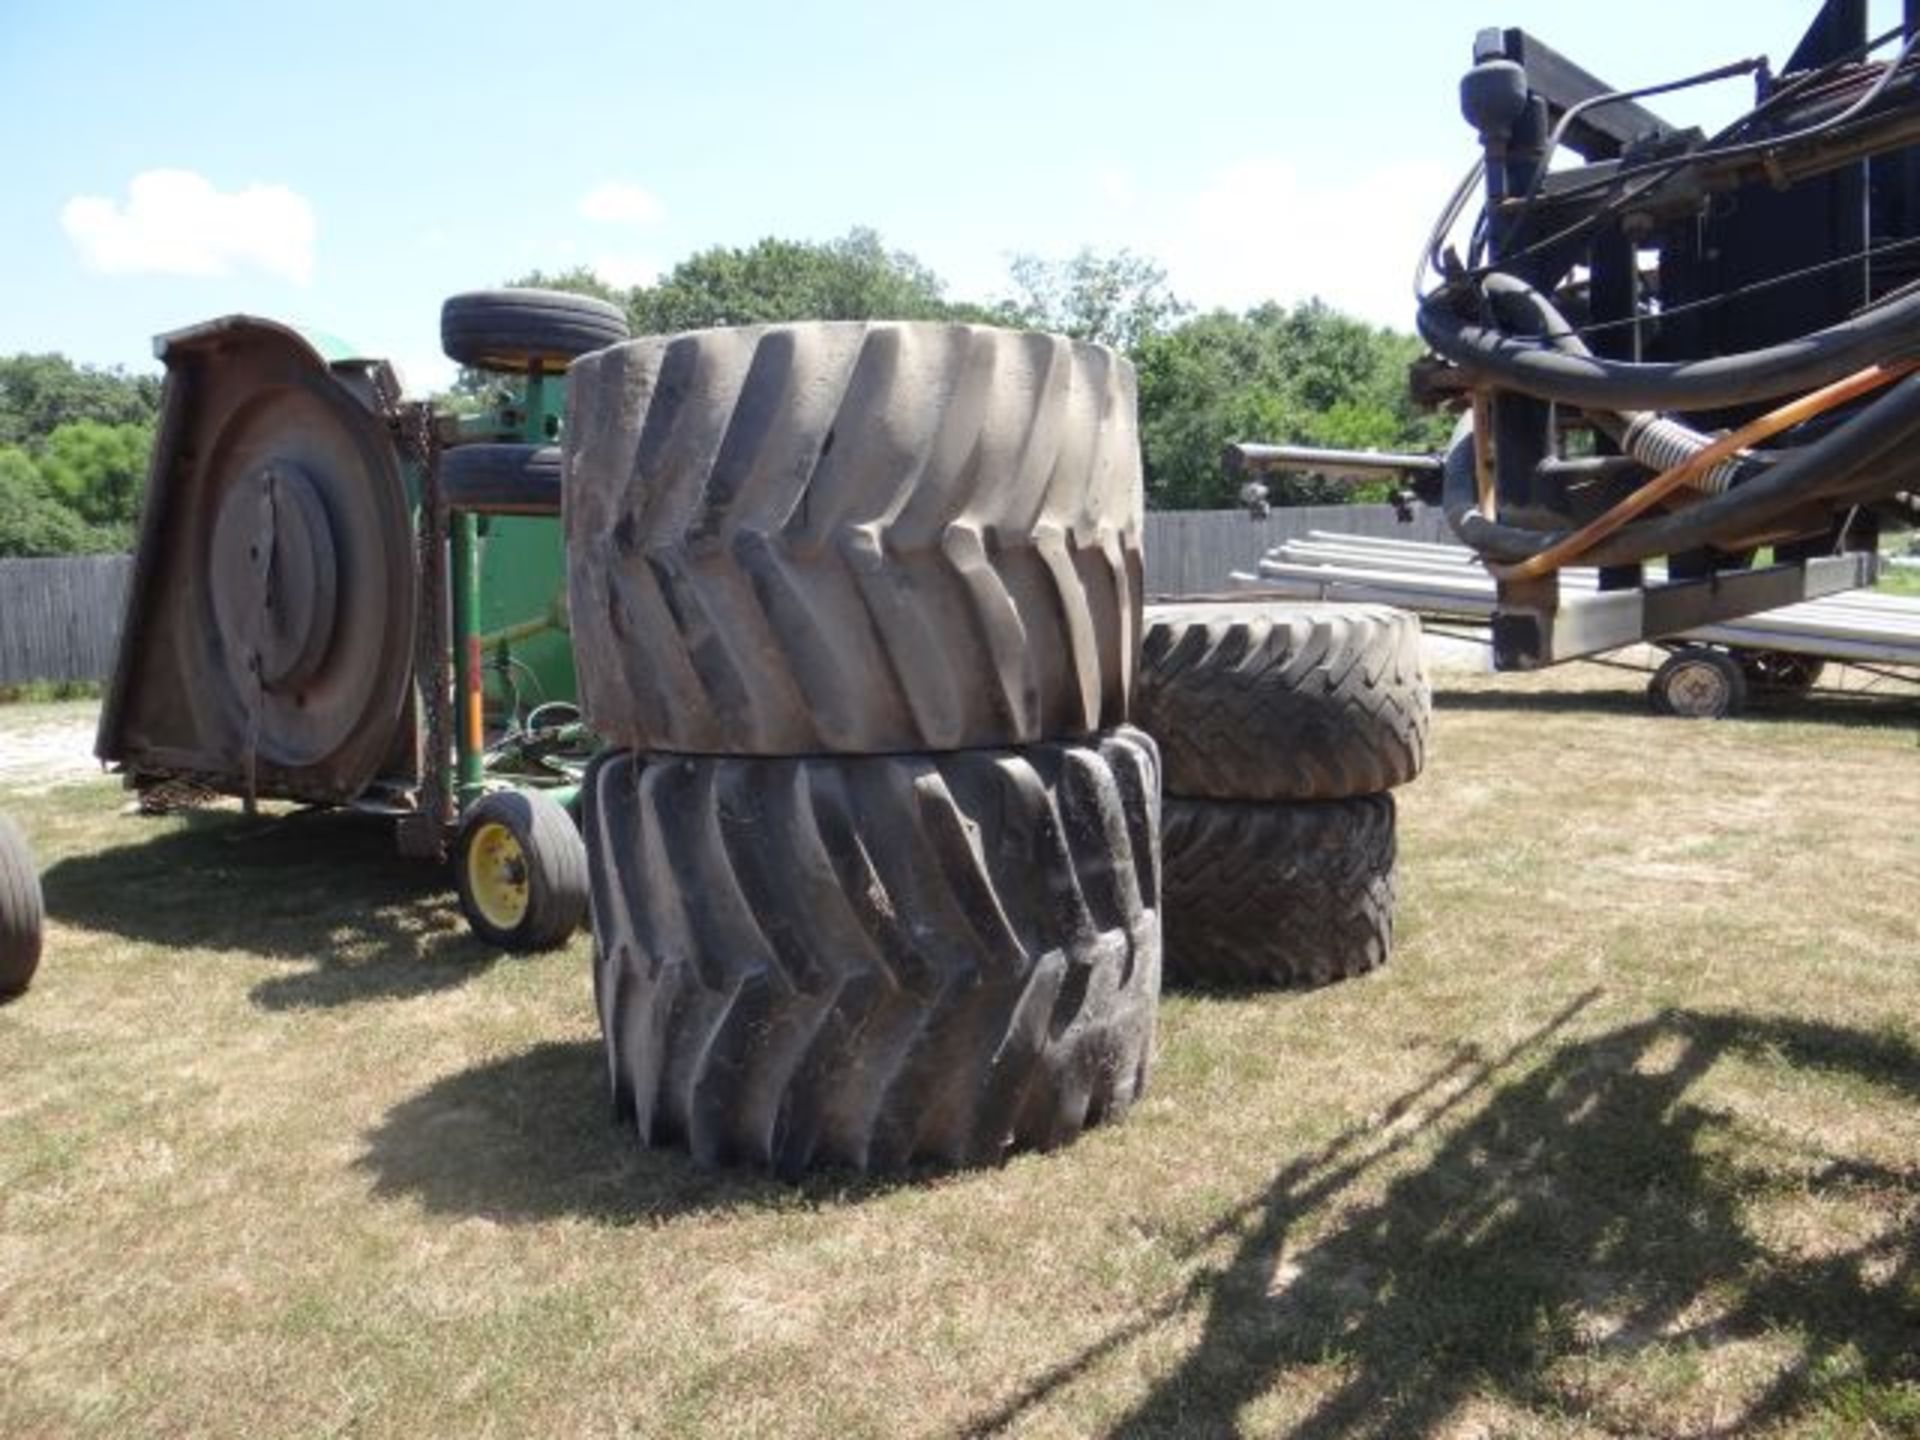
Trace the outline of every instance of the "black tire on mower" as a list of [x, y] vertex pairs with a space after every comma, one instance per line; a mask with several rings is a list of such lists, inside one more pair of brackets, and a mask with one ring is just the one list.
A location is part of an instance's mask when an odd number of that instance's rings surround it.
[[587, 720], [617, 747], [710, 754], [896, 753], [986, 747], [1097, 733], [1125, 720], [1138, 643], [1143, 495], [1132, 367], [1108, 349], [1051, 335], [936, 323], [818, 323], [721, 330], [632, 341], [583, 360], [570, 371], [566, 440], [567, 536], [575, 653]]
[[595, 981], [616, 1114], [649, 1146], [683, 1146], [702, 1164], [750, 1164], [790, 1176], [822, 1166], [885, 1174], [919, 1164], [989, 1165], [1016, 1149], [1054, 1147], [1127, 1110], [1147, 1079], [1159, 987], [1157, 756], [1144, 734], [1122, 728], [1093, 741], [915, 756], [772, 759], [648, 757], [613, 751], [596, 762], [586, 788], [596, 942]]
[[[537, 790], [503, 790], [487, 794], [464, 812], [453, 853], [460, 905], [476, 937], [493, 946], [515, 952], [551, 950], [564, 945], [587, 918], [589, 897], [588, 862], [583, 838], [570, 815], [558, 802]], [[517, 914], [489, 913], [487, 898], [481, 894], [484, 844], [500, 844], [499, 831], [510, 837], [505, 855], [494, 857], [514, 869], [525, 899]]]
[[448, 298], [442, 306], [441, 333], [444, 354], [457, 362], [474, 369], [512, 373], [528, 371], [536, 362], [545, 370], [557, 372], [582, 355], [628, 339], [630, 332], [625, 314], [617, 305], [594, 297], [534, 288], [508, 288], [463, 293]]
[[1390, 794], [1333, 801], [1278, 804], [1167, 799], [1163, 837], [1168, 982], [1221, 987], [1319, 986], [1365, 973], [1385, 963], [1390, 956], [1395, 892], [1395, 805]]
[[45, 912], [41, 887], [25, 837], [10, 819], [0, 814], [0, 998], [16, 995], [27, 989], [37, 969], [42, 952]]
[[445, 450], [440, 460], [442, 492], [449, 506], [485, 513], [558, 516], [561, 512], [561, 450], [556, 446], [480, 443]]
[[1228, 800], [1323, 801], [1377, 793], [1413, 781], [1424, 764], [1431, 719], [1431, 694], [1416, 615], [1382, 606], [1227, 601], [1148, 606], [1135, 719], [1162, 747], [1168, 795]]

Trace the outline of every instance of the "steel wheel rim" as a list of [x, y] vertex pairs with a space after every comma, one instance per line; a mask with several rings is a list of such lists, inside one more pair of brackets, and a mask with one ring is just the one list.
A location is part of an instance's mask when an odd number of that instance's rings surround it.
[[1669, 692], [1675, 703], [1675, 708], [1686, 714], [1696, 715], [1717, 713], [1726, 703], [1731, 690], [1724, 677], [1712, 664], [1700, 662], [1681, 667], [1672, 677], [1669, 684]]
[[484, 921], [502, 932], [513, 931], [525, 919], [529, 901], [526, 857], [519, 840], [506, 825], [491, 820], [477, 828], [467, 849], [466, 874], [469, 895]]

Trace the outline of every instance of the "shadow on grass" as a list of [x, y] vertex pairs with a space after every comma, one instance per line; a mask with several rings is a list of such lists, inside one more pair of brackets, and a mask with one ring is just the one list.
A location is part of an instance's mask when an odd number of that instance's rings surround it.
[[[1745, 1340], [1785, 1341], [1793, 1359], [1736, 1413], [1690, 1428], [1729, 1436], [1823, 1416], [1875, 1434], [1920, 1431], [1920, 1227], [1920, 1166], [1897, 1168], [1771, 1138], [1742, 1151], [1734, 1120], [1689, 1094], [1706, 1072], [1727, 1056], [1825, 1078], [1838, 1101], [1854, 1087], [1920, 1106], [1920, 1051], [1902, 1037], [1733, 1014], [1676, 1012], [1553, 1049], [1543, 1043], [1572, 1017], [1569, 1010], [1506, 1056], [1447, 1067], [1383, 1118], [1286, 1167], [1262, 1192], [1222, 1218], [1207, 1241], [1237, 1236], [1236, 1251], [1152, 1311], [1059, 1367], [976, 1426], [983, 1432], [1005, 1427], [1100, 1360], [1177, 1316], [1203, 1311], [1203, 1335], [1112, 1434], [1127, 1436], [1233, 1433], [1246, 1407], [1297, 1371], [1338, 1378], [1289, 1434], [1308, 1437], [1439, 1433], [1464, 1403], [1487, 1394], [1540, 1415], [1579, 1413], [1622, 1434], [1675, 1429], [1672, 1416], [1610, 1415], [1610, 1365], [1645, 1383], [1649, 1374], [1705, 1369], [1719, 1348]], [[1742, 1206], [1763, 1196], [1838, 1197], [1882, 1221], [1865, 1240], [1852, 1229], [1791, 1252], [1764, 1247], [1748, 1228]], [[1423, 1133], [1445, 1134], [1436, 1155], [1318, 1239], [1296, 1238], [1308, 1218]]]
[[[387, 822], [345, 811], [307, 811], [258, 818], [220, 811], [192, 812], [168, 823], [163, 833], [59, 861], [41, 876], [48, 913], [64, 923], [169, 947], [205, 949], [302, 963], [310, 968], [264, 981], [251, 992], [256, 1004], [275, 1010], [408, 998], [451, 988], [484, 971], [499, 954], [468, 935], [450, 899], [447, 877], [440, 867], [398, 856]], [[127, 819], [129, 834], [158, 822]]]
[[370, 1135], [357, 1167], [372, 1173], [374, 1195], [387, 1199], [412, 1197], [432, 1213], [520, 1224], [572, 1216], [612, 1224], [653, 1223], [690, 1213], [809, 1208], [826, 1201], [858, 1200], [899, 1182], [827, 1175], [790, 1185], [748, 1171], [703, 1169], [679, 1152], [642, 1149], [630, 1129], [612, 1119], [604, 1054], [598, 1041], [551, 1043], [452, 1075], [393, 1107]]
[[[1920, 692], [1890, 688], [1882, 692], [1817, 692], [1809, 695], [1757, 694], [1750, 697], [1746, 708], [1729, 723], [1785, 723], [1910, 731], [1920, 722]], [[1652, 714], [1643, 688], [1624, 685], [1620, 688], [1581, 688], [1557, 690], [1481, 688], [1433, 690], [1433, 705], [1439, 711], [1589, 715], [1627, 715], [1645, 718]]]

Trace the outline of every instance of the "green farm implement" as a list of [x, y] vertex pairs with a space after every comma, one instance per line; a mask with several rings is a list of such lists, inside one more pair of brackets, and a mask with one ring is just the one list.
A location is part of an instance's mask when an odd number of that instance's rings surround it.
[[404, 853], [453, 858], [464, 911], [481, 937], [512, 949], [562, 943], [585, 915], [585, 857], [569, 812], [597, 742], [578, 719], [558, 508], [566, 364], [627, 334], [618, 308], [584, 297], [530, 289], [456, 295], [443, 308], [443, 345], [484, 391], [469, 414], [402, 400], [393, 370], [326, 337], [248, 316], [228, 317], [159, 338], [167, 385], [117, 663], [95, 746], [141, 792], [183, 783], [244, 799], [342, 805], [391, 816]]

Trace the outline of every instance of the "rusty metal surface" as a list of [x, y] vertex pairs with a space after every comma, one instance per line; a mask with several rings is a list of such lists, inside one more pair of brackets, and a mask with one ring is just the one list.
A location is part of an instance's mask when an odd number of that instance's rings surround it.
[[348, 801], [377, 780], [417, 780], [418, 744], [412, 733], [415, 588], [409, 506], [390, 423], [392, 387], [384, 364], [326, 359], [303, 335], [272, 322], [236, 315], [164, 337], [155, 346], [169, 371], [122, 640], [99, 731], [96, 752], [141, 779], [183, 776], [227, 793], [315, 801]]

